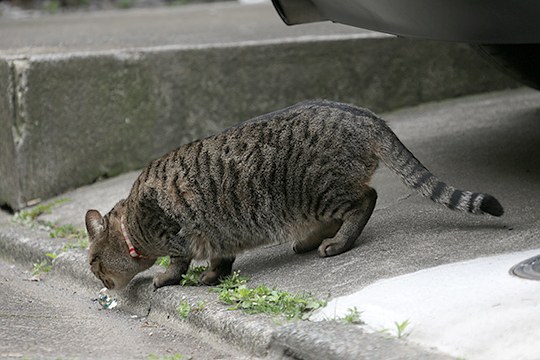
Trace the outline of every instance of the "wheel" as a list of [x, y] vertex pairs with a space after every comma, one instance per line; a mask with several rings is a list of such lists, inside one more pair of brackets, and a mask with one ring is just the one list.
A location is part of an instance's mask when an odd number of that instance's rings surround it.
[[501, 44], [491, 45], [483, 44], [474, 46], [488, 61], [513, 78], [523, 84], [538, 90], [540, 90], [540, 44]]

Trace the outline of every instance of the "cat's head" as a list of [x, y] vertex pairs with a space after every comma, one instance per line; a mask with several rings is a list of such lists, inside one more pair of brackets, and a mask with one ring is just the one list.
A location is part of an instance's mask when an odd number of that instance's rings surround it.
[[125, 287], [136, 274], [147, 269], [153, 265], [156, 259], [148, 258], [137, 259], [130, 256], [128, 248], [123, 236], [120, 223], [121, 219], [120, 213], [124, 211], [120, 203], [107, 214], [103, 216], [96, 210], [88, 210], [85, 218], [86, 226], [89, 236], [90, 242], [88, 258], [92, 271], [97, 278], [102, 281], [103, 285], [109, 289], [120, 289]]

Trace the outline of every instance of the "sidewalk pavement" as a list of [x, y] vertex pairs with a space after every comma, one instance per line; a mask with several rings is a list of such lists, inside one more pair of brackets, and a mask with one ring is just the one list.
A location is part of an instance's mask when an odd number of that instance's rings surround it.
[[[539, 248], [540, 222], [537, 200], [540, 196], [540, 149], [537, 145], [540, 134], [539, 109], [539, 92], [522, 89], [468, 97], [399, 110], [384, 116], [401, 139], [428, 168], [450, 184], [473, 191], [484, 191], [497, 196], [506, 210], [503, 218], [476, 216], [452, 212], [414, 194], [383, 166], [371, 182], [380, 194], [377, 207], [362, 236], [352, 250], [336, 257], [321, 259], [313, 252], [301, 255], [294, 254], [288, 244], [263, 247], [239, 256], [234, 268], [250, 278], [249, 287], [261, 284], [293, 292], [309, 291], [319, 297], [337, 298], [360, 291], [379, 281], [447, 264], [456, 264], [481, 257]], [[475, 353], [462, 352], [459, 344], [416, 344], [413, 336], [400, 339], [367, 326], [347, 325], [334, 321], [281, 322], [263, 315], [251, 315], [229, 310], [203, 287], [168, 287], [152, 292], [151, 275], [160, 270], [155, 267], [136, 277], [125, 291], [119, 292], [120, 309], [175, 326], [182, 323], [175, 310], [182, 299], [194, 304], [203, 299], [208, 306], [188, 317], [187, 324], [199, 330], [209, 332], [254, 354], [271, 358], [318, 359], [448, 359], [451, 355], [473, 360], [483, 358]], [[71, 224], [82, 227], [86, 210], [93, 207], [105, 213], [126, 194], [138, 173], [132, 172], [71, 191], [57, 197], [70, 199], [39, 219], [60, 224]], [[0, 253], [29, 264], [45, 257], [43, 253], [59, 251], [67, 240], [51, 239], [46, 232], [17, 225], [7, 213], [0, 213]], [[56, 258], [52, 273], [82, 283], [97, 292], [102, 286], [90, 273], [84, 251], [69, 250]], [[519, 344], [528, 330], [506, 321], [495, 323], [483, 338], [487, 347], [501, 341], [500, 336]], [[537, 344], [522, 343], [522, 359], [537, 359]], [[386, 297], [398, 300], [405, 294], [397, 292], [398, 286], [385, 289]], [[540, 285], [537, 281], [527, 281], [533, 295]], [[538, 298], [529, 298], [531, 302], [539, 306]], [[474, 301], [476, 294], [463, 296]], [[455, 312], [456, 320], [465, 314]], [[473, 324], [475, 316], [467, 315]], [[528, 298], [525, 292], [517, 296]], [[420, 325], [411, 319], [412, 326]], [[479, 280], [486, 274], [478, 273]]]

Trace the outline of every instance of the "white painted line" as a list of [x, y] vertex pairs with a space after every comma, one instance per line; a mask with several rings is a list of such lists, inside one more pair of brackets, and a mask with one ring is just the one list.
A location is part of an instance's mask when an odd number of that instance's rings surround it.
[[405, 328], [406, 340], [469, 360], [505, 360], [509, 359], [540, 360], [540, 281], [520, 279], [509, 274], [509, 268], [521, 261], [540, 254], [540, 249], [521, 252], [482, 258], [440, 266], [377, 282], [356, 293], [334, 299], [323, 309], [312, 316], [315, 321], [343, 317], [349, 308], [355, 307], [362, 312], [361, 317], [371, 331], [386, 330], [396, 336], [396, 324], [409, 319], [410, 325]]

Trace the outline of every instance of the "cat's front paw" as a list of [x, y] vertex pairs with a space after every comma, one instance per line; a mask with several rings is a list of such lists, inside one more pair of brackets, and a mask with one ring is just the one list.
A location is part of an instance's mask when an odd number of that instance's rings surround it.
[[217, 271], [207, 270], [200, 275], [199, 280], [200, 283], [205, 285], [212, 286], [218, 285], [220, 282], [220, 275]]
[[160, 273], [155, 275], [153, 279], [153, 283], [154, 291], [155, 291], [159, 288], [166, 286], [179, 285], [181, 280], [182, 279], [171, 275], [166, 272], [163, 273]]
[[322, 243], [318, 248], [318, 252], [320, 257], [328, 257], [337, 255], [349, 249], [345, 248], [342, 243], [341, 243], [335, 240], [337, 239], [329, 238], [331, 239], [325, 239]]

